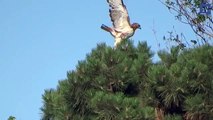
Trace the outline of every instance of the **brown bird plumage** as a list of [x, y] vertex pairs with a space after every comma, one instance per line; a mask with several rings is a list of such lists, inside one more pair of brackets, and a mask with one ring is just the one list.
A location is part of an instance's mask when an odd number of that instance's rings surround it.
[[139, 28], [140, 30], [140, 25], [137, 23], [130, 24], [130, 21], [127, 9], [122, 0], [107, 0], [108, 4], [109, 2], [110, 10], [109, 8], [110, 16], [111, 20], [113, 24], [113, 28], [111, 28], [103, 24], [102, 24], [101, 28], [106, 31], [111, 33], [111, 34], [115, 39], [115, 47], [124, 39], [128, 39], [130, 37], [134, 35], [135, 30]]

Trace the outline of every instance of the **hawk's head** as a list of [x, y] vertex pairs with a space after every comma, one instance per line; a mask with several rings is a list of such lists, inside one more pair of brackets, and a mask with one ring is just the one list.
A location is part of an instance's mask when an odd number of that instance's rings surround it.
[[141, 28], [140, 24], [136, 23], [134, 23], [130, 26], [135, 30], [137, 29], [141, 29]]

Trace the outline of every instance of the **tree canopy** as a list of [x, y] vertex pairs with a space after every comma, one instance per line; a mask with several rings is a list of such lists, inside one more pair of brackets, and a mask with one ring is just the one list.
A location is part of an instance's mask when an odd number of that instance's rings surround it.
[[195, 48], [190, 48], [182, 50], [179, 46], [173, 48], [169, 51], [159, 51], [158, 54], [161, 60], [156, 63], [152, 62], [153, 53], [144, 41], [144, 43], [139, 42], [137, 46], [134, 46], [132, 42], [126, 40], [116, 49], [110, 47], [104, 44], [100, 44], [88, 54], [85, 60], [80, 61], [76, 67], [76, 69], [67, 73], [67, 78], [59, 82], [57, 89], [52, 89], [46, 90], [43, 96], [42, 119], [45, 120], [174, 120], [209, 120], [213, 118], [213, 75], [210, 73], [213, 73], [213, 47], [208, 45]]

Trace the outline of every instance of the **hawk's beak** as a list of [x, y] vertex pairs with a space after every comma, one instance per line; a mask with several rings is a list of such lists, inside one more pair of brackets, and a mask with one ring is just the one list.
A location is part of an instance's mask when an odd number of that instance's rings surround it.
[[141, 29], [141, 27], [137, 28], [140, 29]]

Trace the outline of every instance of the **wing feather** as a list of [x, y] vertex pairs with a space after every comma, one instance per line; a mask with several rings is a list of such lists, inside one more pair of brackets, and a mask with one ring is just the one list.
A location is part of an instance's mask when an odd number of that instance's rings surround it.
[[107, 0], [108, 4], [109, 2], [110, 10], [109, 9], [111, 20], [116, 31], [127, 31], [131, 29], [129, 17], [128, 12], [125, 5], [124, 4], [122, 0]]

